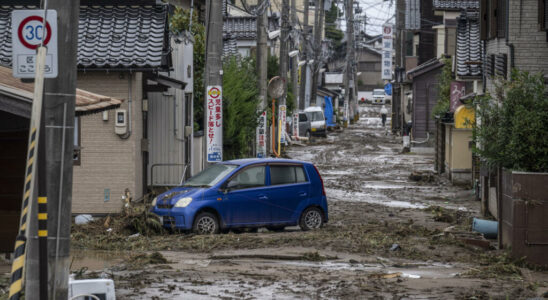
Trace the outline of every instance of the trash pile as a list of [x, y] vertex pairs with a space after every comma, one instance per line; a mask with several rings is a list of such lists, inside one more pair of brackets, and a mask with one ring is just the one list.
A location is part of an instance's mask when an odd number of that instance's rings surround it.
[[100, 246], [95, 249], [104, 249], [109, 242], [120, 242], [132, 239], [137, 241], [136, 237], [143, 236], [150, 237], [148, 236], [166, 234], [167, 232], [163, 227], [160, 217], [151, 212], [149, 204], [141, 203], [130, 203], [129, 205], [125, 205], [121, 212], [117, 214], [99, 218], [93, 218], [86, 216], [77, 216], [78, 222], [75, 222], [72, 227], [72, 238], [76, 243], [80, 242], [84, 245], [93, 245]]

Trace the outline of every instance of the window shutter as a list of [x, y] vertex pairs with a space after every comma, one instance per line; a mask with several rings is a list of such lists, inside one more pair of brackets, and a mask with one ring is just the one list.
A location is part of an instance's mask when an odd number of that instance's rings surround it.
[[506, 30], [506, 21], [507, 23], [506, 16], [506, 0], [498, 0], [497, 7], [497, 37], [502, 38], [506, 37], [505, 36]]
[[489, 38], [495, 38], [497, 33], [497, 15], [498, 13], [497, 8], [497, 4], [498, 0], [490, 0], [489, 15]]
[[507, 79], [507, 55], [505, 54], [497, 54], [495, 58], [494, 69], [494, 75], [504, 77], [502, 78]]
[[[481, 0], [480, 5], [480, 39], [485, 41], [488, 37], [488, 0]], [[543, 0], [537, 0], [540, 1], [545, 1]]]

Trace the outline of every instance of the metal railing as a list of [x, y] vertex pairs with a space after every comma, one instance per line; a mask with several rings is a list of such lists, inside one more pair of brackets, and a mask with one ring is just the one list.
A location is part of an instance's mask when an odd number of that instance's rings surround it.
[[[182, 185], [183, 181], [184, 181], [187, 169], [189, 165], [188, 164], [168, 163], [157, 163], [159, 164], [155, 164], [151, 165], [151, 175], [150, 173], [151, 178], [150, 182], [150, 186], [178, 186]], [[183, 171], [182, 171], [180, 180], [178, 184], [176, 183], [166, 183], [156, 184], [154, 180], [154, 170], [159, 167], [178, 167], [176, 166], [183, 167]]]

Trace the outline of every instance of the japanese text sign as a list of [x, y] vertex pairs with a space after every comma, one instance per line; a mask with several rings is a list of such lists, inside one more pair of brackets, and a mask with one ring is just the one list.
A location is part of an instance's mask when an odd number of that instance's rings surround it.
[[218, 162], [222, 161], [222, 147], [223, 143], [222, 136], [223, 132], [222, 107], [222, 86], [208, 86], [207, 88], [206, 103], [207, 107], [206, 124], [207, 122], [206, 131], [206, 136], [207, 162]]
[[258, 123], [256, 131], [257, 148], [257, 157], [260, 158], [265, 158], [267, 154], [266, 153], [266, 129], [267, 117], [266, 112], [262, 112], [259, 117], [258, 119]]

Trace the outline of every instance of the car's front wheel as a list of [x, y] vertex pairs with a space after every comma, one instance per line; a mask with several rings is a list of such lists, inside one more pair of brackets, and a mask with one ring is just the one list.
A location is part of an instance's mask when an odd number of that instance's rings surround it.
[[323, 224], [323, 216], [322, 212], [319, 208], [315, 207], [309, 207], [301, 215], [299, 224], [302, 230], [305, 231], [316, 229], [320, 228]]
[[200, 212], [195, 219], [193, 227], [194, 232], [198, 234], [216, 234], [220, 232], [219, 223], [218, 218], [213, 214], [209, 212]]

